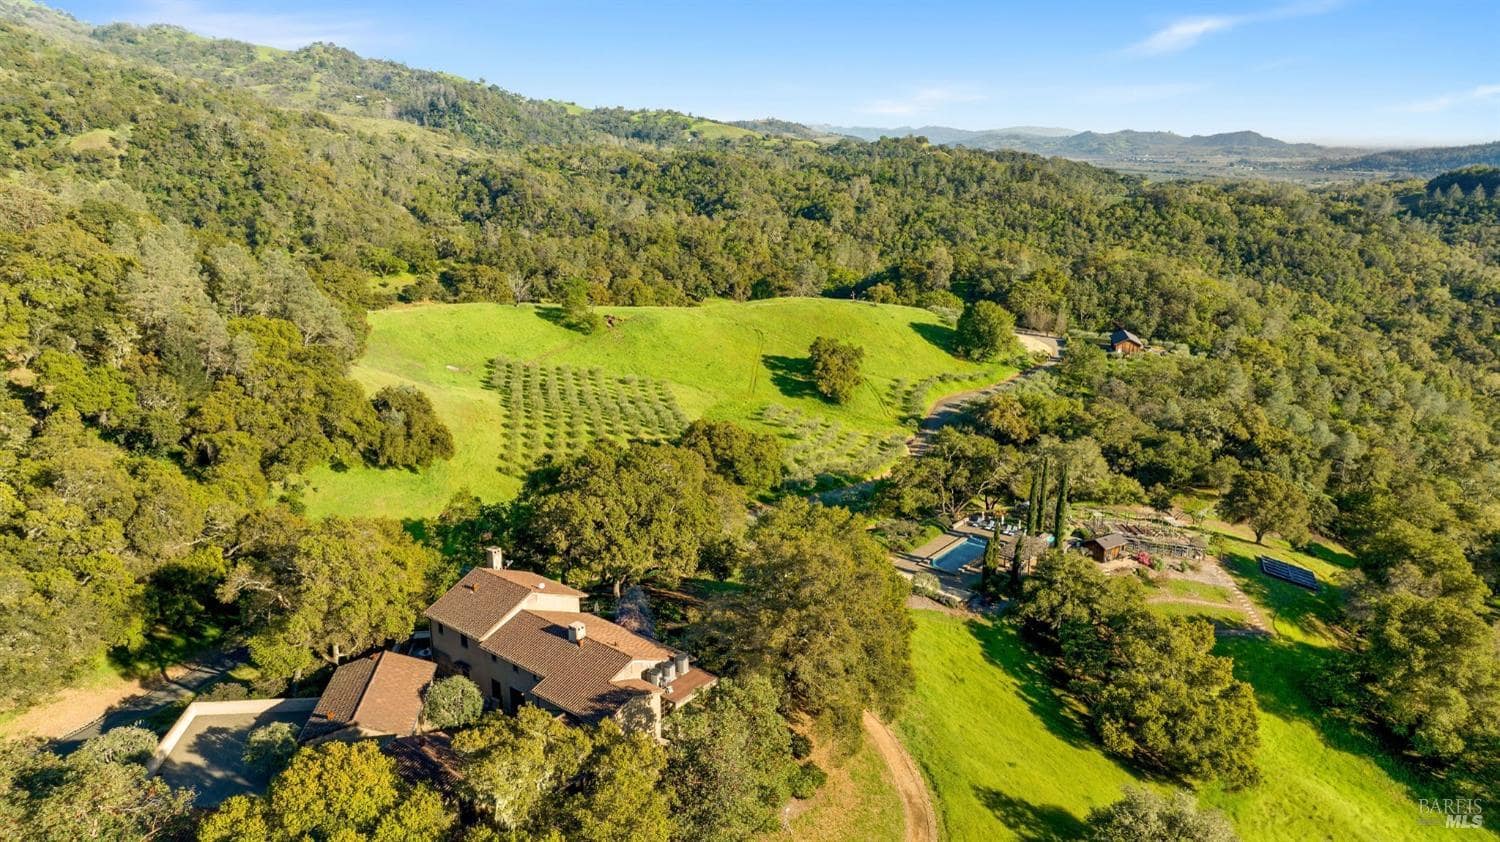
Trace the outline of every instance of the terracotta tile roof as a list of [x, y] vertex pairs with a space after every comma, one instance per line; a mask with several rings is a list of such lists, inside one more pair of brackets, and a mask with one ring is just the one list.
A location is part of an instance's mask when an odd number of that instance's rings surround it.
[[476, 568], [467, 574], [424, 612], [425, 616], [472, 638], [481, 639], [507, 614], [520, 605], [530, 592], [526, 586], [496, 575], [497, 571], [486, 568]]
[[301, 734], [303, 740], [311, 739], [353, 726], [370, 733], [409, 735], [417, 729], [423, 705], [423, 693], [434, 677], [436, 668], [434, 663], [387, 651], [381, 651], [345, 664], [336, 669]]
[[574, 657], [557, 664], [532, 690], [532, 694], [585, 721], [595, 721], [611, 714], [633, 699], [651, 692], [613, 681], [614, 676], [631, 661], [631, 657], [609, 646], [585, 639], [580, 646], [574, 647]]
[[[586, 594], [544, 577], [523, 571], [477, 568], [429, 608], [425, 615], [478, 641], [480, 649], [538, 676], [540, 680], [530, 693], [538, 699], [583, 720], [592, 721], [611, 714], [634, 698], [650, 694], [670, 695], [673, 690], [656, 687], [633, 674], [614, 680], [632, 661], [659, 662], [671, 659], [676, 652], [621, 626], [591, 614], [567, 611], [518, 610], [531, 592], [581, 597]], [[716, 678], [697, 669], [679, 680], [678, 699], [684, 699]], [[569, 641], [569, 626], [581, 622], [585, 635], [579, 645]]]
[[475, 639], [481, 639], [507, 615], [521, 605], [530, 593], [542, 593], [580, 597], [587, 595], [583, 592], [533, 573], [508, 569], [474, 568], [424, 612], [425, 616]]
[[718, 679], [716, 675], [693, 665], [688, 672], [680, 676], [666, 688], [665, 699], [674, 704], [680, 704], [690, 699], [699, 691], [716, 683]]
[[301, 738], [305, 740], [343, 728], [352, 723], [355, 711], [377, 663], [373, 657], [364, 657], [344, 664], [335, 670], [318, 701], [311, 716], [301, 732]]
[[[521, 611], [481, 644], [481, 648], [542, 678], [532, 691], [534, 695], [582, 719], [592, 720], [613, 712], [635, 696], [653, 691], [650, 685], [636, 678], [615, 683], [613, 678], [633, 660], [666, 660], [673, 652], [596, 616], [578, 613]], [[585, 626], [585, 637], [579, 646], [568, 641], [568, 624], [581, 621]]]
[[561, 631], [562, 636], [566, 641], [568, 625], [581, 621], [585, 627], [586, 639], [592, 639], [617, 649], [637, 659], [663, 660], [673, 656], [674, 652], [621, 626], [592, 614], [572, 612], [537, 611], [531, 612], [555, 624]]
[[458, 784], [463, 778], [461, 760], [452, 747], [451, 738], [445, 733], [438, 732], [430, 734], [418, 735], [390, 740], [381, 745], [381, 751], [394, 759], [397, 773], [403, 780], [412, 785], [422, 783], [432, 787], [439, 795], [451, 801], [457, 797]]
[[531, 572], [512, 569], [504, 569], [480, 568], [494, 576], [529, 589], [536, 589], [547, 593], [578, 597], [586, 597], [587, 593], [573, 588], [555, 580]]

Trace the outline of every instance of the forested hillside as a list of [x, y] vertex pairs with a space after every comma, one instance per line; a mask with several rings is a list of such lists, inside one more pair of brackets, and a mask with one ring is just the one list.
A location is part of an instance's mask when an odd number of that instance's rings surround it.
[[[1081, 164], [1018, 153], [932, 147], [911, 139], [817, 145], [662, 112], [582, 111], [320, 45], [287, 53], [156, 28], [86, 27], [35, 7], [4, 0], [0, 64], [0, 343], [6, 380], [0, 414], [0, 607], [10, 645], [0, 648], [0, 711], [30, 703], [114, 652], [117, 659], [226, 626], [245, 635], [266, 674], [286, 678], [380, 640], [473, 559], [439, 537], [420, 543], [391, 521], [307, 520], [278, 495], [281, 481], [319, 465], [419, 468], [452, 452], [425, 396], [398, 388], [367, 396], [346, 374], [363, 347], [367, 311], [400, 301], [536, 301], [689, 307], [706, 299], [822, 295], [919, 305], [952, 315], [970, 301], [994, 301], [1041, 330], [1127, 328], [1174, 352], [1116, 369], [1081, 351], [1050, 381], [998, 403], [985, 431], [1009, 446], [1064, 442], [1089, 455], [1098, 489], [1139, 501], [1198, 487], [1227, 492], [1242, 474], [1273, 474], [1306, 502], [1307, 526], [1345, 538], [1371, 564], [1352, 627], [1369, 633], [1360, 668], [1376, 675], [1385, 644], [1436, 616], [1481, 640], [1491, 621], [1500, 532], [1500, 286], [1494, 179], [1359, 184], [1316, 191], [1257, 181], [1158, 184]], [[1493, 728], [1472, 722], [1488, 684], [1441, 710], [1446, 722], [1370, 714], [1430, 759], [1496, 740]], [[330, 584], [359, 572], [374, 576], [373, 594], [342, 591]], [[1371, 710], [1412, 687], [1381, 687]], [[531, 479], [527, 493], [544, 495], [548, 473]]]
[[1475, 165], [1500, 166], [1500, 142], [1457, 147], [1443, 147], [1427, 149], [1393, 150], [1362, 156], [1334, 165], [1332, 169], [1358, 172], [1387, 171], [1435, 172]]

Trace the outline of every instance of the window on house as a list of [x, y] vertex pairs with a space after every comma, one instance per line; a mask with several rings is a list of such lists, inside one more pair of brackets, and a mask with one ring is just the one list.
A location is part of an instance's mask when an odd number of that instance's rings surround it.
[[466, 635], [460, 634], [460, 644], [461, 648], [469, 648], [469, 641]]
[[441, 635], [445, 632], [443, 625], [440, 623], [435, 624], [437, 633]]
[[492, 663], [497, 661], [498, 660], [496, 656], [492, 653], [489, 656], [492, 662]]

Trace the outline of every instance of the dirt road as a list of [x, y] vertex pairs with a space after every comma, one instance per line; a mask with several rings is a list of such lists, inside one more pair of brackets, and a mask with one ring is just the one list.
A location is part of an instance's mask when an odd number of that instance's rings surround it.
[[53, 747], [63, 754], [69, 753], [87, 739], [112, 728], [133, 725], [192, 695], [247, 659], [243, 649], [228, 654], [214, 653], [185, 664], [168, 667], [162, 675], [147, 679], [115, 678], [96, 685], [63, 689], [51, 699], [28, 710], [0, 727], [0, 736], [37, 736], [56, 741]]
[[867, 711], [863, 714], [863, 727], [880, 756], [890, 770], [904, 806], [907, 842], [937, 842], [939, 837], [936, 815], [926, 783], [920, 771], [895, 734], [873, 714]]
[[1028, 351], [1041, 351], [1051, 355], [1043, 362], [990, 385], [945, 396], [936, 402], [921, 420], [917, 432], [907, 443], [908, 453], [916, 457], [925, 453], [938, 430], [960, 419], [969, 404], [1006, 390], [1015, 383], [1051, 367], [1061, 361], [1058, 339], [1027, 334], [1017, 334]]

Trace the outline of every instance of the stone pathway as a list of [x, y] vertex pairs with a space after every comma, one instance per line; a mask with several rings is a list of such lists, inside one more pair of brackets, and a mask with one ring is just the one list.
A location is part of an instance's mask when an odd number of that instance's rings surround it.
[[[1241, 633], [1252, 633], [1269, 636], [1275, 636], [1275, 632], [1254, 603], [1243, 591], [1236, 580], [1225, 571], [1217, 558], [1210, 556], [1205, 558], [1202, 567], [1206, 574], [1206, 578], [1213, 584], [1223, 587], [1230, 591], [1233, 605], [1245, 613], [1250, 628]], [[1224, 630], [1226, 634], [1235, 630]]]

